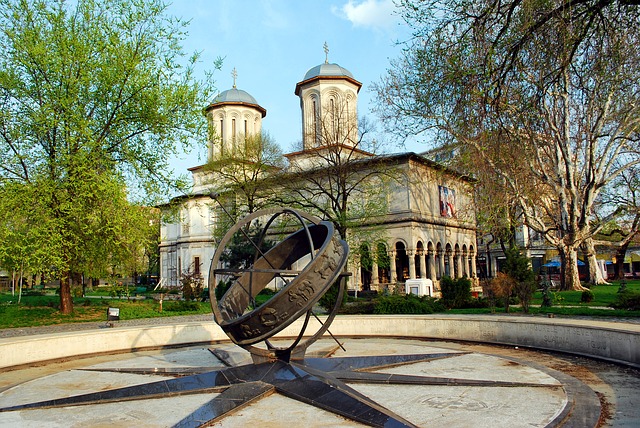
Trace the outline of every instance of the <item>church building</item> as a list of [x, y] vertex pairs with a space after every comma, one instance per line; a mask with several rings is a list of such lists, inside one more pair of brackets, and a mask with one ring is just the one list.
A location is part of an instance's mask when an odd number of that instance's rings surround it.
[[[362, 266], [357, 256], [349, 262], [349, 270], [355, 274], [348, 284], [349, 290], [404, 291], [407, 280], [430, 279], [433, 286], [428, 292], [438, 294], [439, 280], [443, 276], [472, 278], [476, 284], [476, 224], [471, 202], [473, 180], [413, 152], [385, 155], [369, 153], [358, 145], [358, 126], [357, 111], [358, 93], [362, 85], [346, 68], [326, 61], [309, 69], [294, 89], [300, 101], [303, 134], [301, 150], [284, 155], [289, 164], [282, 173], [317, 169], [324, 154], [338, 144], [352, 161], [376, 159], [393, 164], [403, 175], [402, 184], [395, 184], [386, 201], [387, 212], [375, 221], [377, 229], [381, 232], [374, 242], [360, 242], [358, 247], [387, 255], [385, 266], [380, 266], [374, 261], [372, 265]], [[201, 275], [206, 285], [209, 265], [215, 251], [214, 232], [217, 210], [209, 195], [211, 182], [203, 165], [188, 169], [192, 173], [193, 185], [191, 194], [177, 197], [172, 201], [179, 211], [173, 220], [161, 224], [160, 261], [161, 286], [180, 286], [180, 278], [187, 273]], [[232, 150], [239, 136], [259, 135], [267, 112], [248, 92], [236, 88], [234, 75], [234, 87], [219, 94], [204, 110], [211, 130], [207, 154], [212, 159]], [[362, 220], [363, 228], [369, 227], [366, 219]]]

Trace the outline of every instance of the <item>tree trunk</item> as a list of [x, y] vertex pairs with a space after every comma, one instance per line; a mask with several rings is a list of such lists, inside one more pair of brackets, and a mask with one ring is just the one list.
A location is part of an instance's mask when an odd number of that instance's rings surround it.
[[614, 279], [619, 280], [624, 279], [624, 258], [625, 260], [627, 246], [617, 248], [615, 257], [616, 261], [614, 267]]
[[19, 285], [18, 303], [19, 305], [21, 301], [23, 282], [23, 265], [21, 264], [20, 270]]
[[577, 252], [575, 248], [568, 247], [560, 249], [560, 253], [562, 278], [560, 290], [570, 290], [583, 291], [587, 289], [581, 285], [577, 265]]
[[71, 314], [73, 310], [73, 302], [71, 294], [71, 282], [70, 278], [71, 274], [70, 272], [66, 272], [63, 276], [60, 281], [60, 309], [61, 313], [66, 314]]
[[588, 276], [589, 283], [593, 285], [608, 284], [603, 276], [601, 271], [598, 267], [595, 248], [593, 241], [590, 237], [584, 241], [583, 247], [585, 254], [585, 261], [587, 265], [588, 269]]

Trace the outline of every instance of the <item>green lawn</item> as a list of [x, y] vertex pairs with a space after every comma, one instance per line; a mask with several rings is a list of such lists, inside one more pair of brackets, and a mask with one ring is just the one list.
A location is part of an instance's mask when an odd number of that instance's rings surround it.
[[[607, 307], [617, 299], [620, 286], [620, 281], [612, 281], [612, 285], [599, 285], [592, 288], [591, 290], [594, 295], [593, 301], [588, 303], [581, 303], [582, 291], [558, 291], [554, 292], [554, 306], [594, 306]], [[627, 283], [627, 290], [638, 293], [640, 293], [640, 280], [629, 280]], [[542, 303], [542, 292], [536, 292], [534, 296], [533, 305], [539, 305]]]
[[9, 293], [1, 293], [0, 298], [0, 328], [8, 328], [58, 324], [65, 323], [106, 321], [107, 307], [115, 307], [120, 309], [120, 319], [125, 320], [166, 316], [185, 315], [204, 313], [211, 313], [209, 302], [181, 302], [163, 301], [163, 312], [159, 312], [159, 303], [153, 299], [139, 300], [74, 298], [74, 312], [69, 315], [61, 314], [58, 309], [59, 303], [59, 296], [55, 295], [34, 296], [28, 295], [22, 295], [21, 304], [17, 304], [17, 295], [13, 296]]

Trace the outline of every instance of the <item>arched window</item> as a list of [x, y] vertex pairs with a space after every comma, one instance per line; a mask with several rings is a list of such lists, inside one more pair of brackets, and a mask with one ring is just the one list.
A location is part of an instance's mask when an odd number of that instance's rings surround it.
[[313, 109], [313, 114], [312, 123], [314, 135], [313, 135], [315, 147], [319, 145], [319, 136], [320, 138], [318, 127], [318, 114], [317, 103], [315, 99], [314, 99], [312, 103]]
[[236, 137], [236, 122], [235, 118], [233, 119], [232, 120], [232, 140], [235, 141]]

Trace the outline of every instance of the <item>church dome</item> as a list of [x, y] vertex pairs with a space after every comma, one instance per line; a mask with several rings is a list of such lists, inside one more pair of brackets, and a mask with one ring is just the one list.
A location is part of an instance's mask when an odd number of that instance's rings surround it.
[[309, 69], [306, 73], [302, 81], [297, 83], [295, 91], [295, 95], [299, 95], [302, 88], [308, 85], [314, 84], [314, 82], [325, 80], [330, 80], [348, 82], [356, 86], [358, 92], [362, 84], [356, 80], [351, 72], [337, 64], [326, 62]]
[[246, 91], [234, 87], [218, 94], [210, 105], [206, 109], [207, 111], [215, 107], [226, 105], [243, 105], [248, 107], [252, 107], [260, 111], [264, 118], [266, 115], [266, 110], [258, 104], [255, 98]]
[[228, 90], [224, 91], [217, 95], [212, 104], [225, 103], [242, 103], [253, 104], [258, 105], [256, 99], [247, 92], [236, 88], [233, 88]]
[[323, 63], [308, 70], [303, 79], [305, 81], [317, 77], [348, 77], [354, 80], [354, 77], [351, 72], [337, 64], [333, 63]]

